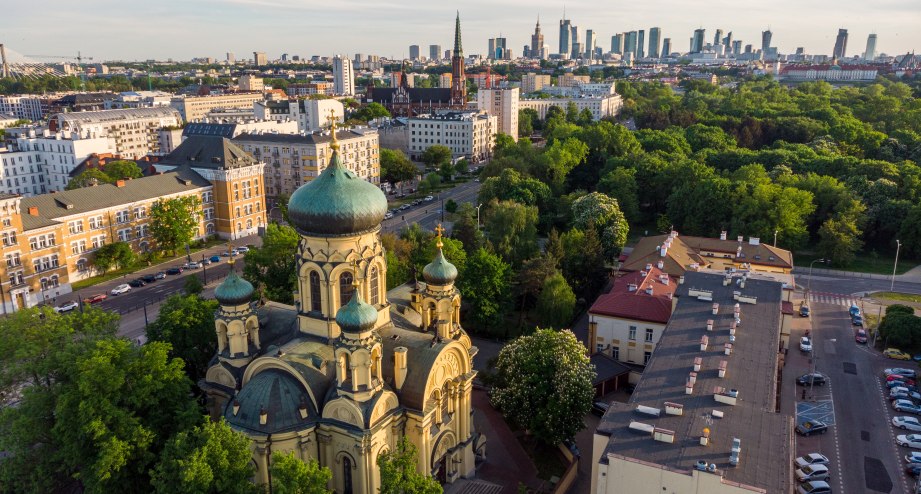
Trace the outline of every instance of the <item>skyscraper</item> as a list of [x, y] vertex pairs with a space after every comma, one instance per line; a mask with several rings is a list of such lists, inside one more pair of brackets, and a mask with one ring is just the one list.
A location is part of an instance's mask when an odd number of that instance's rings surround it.
[[544, 58], [543, 49], [544, 41], [544, 37], [541, 31], [539, 20], [539, 16], [538, 18], [534, 33], [531, 37], [530, 53], [532, 58], [540, 59]]
[[488, 39], [487, 59], [494, 60], [496, 57], [496, 40], [497, 39], [493, 38]]
[[442, 49], [441, 45], [429, 45], [429, 59], [434, 61], [440, 60], [442, 53]]
[[705, 29], [701, 28], [695, 30], [691, 45], [691, 53], [699, 53], [703, 51], [705, 35]]
[[623, 54], [630, 53], [635, 59], [637, 50], [637, 31], [631, 31], [624, 34], [624, 45]]
[[645, 30], [639, 30], [637, 37], [637, 58], [645, 58]]
[[466, 76], [465, 75], [464, 58], [461, 39], [461, 29], [459, 17], [459, 11], [456, 18], [455, 38], [452, 61], [452, 77], [451, 100], [451, 105], [458, 108], [462, 108], [466, 107], [467, 99]]
[[612, 36], [611, 41], [611, 52], [615, 54], [622, 54], [624, 47], [624, 36], [621, 34], [617, 34]]
[[761, 46], [762, 53], [766, 54], [771, 46], [772, 37], [772, 33], [770, 30], [762, 31], [762, 48]]
[[411, 45], [409, 48], [409, 58], [412, 60], [419, 60], [420, 58], [420, 47], [417, 45]]
[[253, 52], [254, 58], [254, 66], [259, 67], [267, 65], [267, 58], [265, 52]]
[[722, 43], [724, 47], [724, 51], [727, 55], [732, 52], [733, 36], [732, 30], [722, 39]]
[[236, 60], [235, 59], [235, 54], [232, 52], [227, 52], [226, 54], [226, 58], [227, 64], [232, 65], [234, 65]]
[[732, 43], [732, 50], [733, 54], [737, 55], [741, 54], [742, 50], [742, 40], [733, 40]]
[[672, 50], [671, 43], [671, 39], [669, 38], [665, 38], [663, 39], [662, 50], [662, 57], [666, 57], [670, 55]]
[[584, 47], [585, 58], [590, 59], [594, 59], [596, 44], [597, 46], [597, 34], [592, 30], [590, 29], [586, 31], [586, 37]]
[[354, 73], [351, 59], [336, 55], [333, 59], [334, 90], [335, 94], [349, 96], [354, 95]]
[[866, 50], [864, 54], [864, 59], [869, 61], [873, 61], [876, 57], [876, 50], [877, 34], [870, 34], [867, 41]]
[[848, 33], [847, 29], [839, 29], [834, 48], [833, 55], [834, 58], [842, 59], [845, 58], [848, 38]]
[[559, 53], [563, 58], [567, 58], [570, 56], [572, 47], [572, 29], [571, 22], [565, 18], [565, 11], [564, 14], [564, 18], [560, 20], [559, 41]]
[[713, 46], [716, 47], [716, 46], [721, 44], [723, 35], [723, 30], [721, 29], [716, 29], [714, 37]]
[[510, 59], [509, 52], [507, 45], [507, 39], [503, 37], [496, 37], [495, 40], [495, 59], [499, 60], [503, 60]]
[[660, 58], [660, 42], [661, 32], [660, 28], [656, 27], [652, 27], [649, 31], [649, 43], [648, 56], [651, 58]]
[[582, 48], [582, 44], [579, 37], [579, 29], [577, 26], [571, 25], [571, 58], [575, 59], [580, 58], [583, 52]]

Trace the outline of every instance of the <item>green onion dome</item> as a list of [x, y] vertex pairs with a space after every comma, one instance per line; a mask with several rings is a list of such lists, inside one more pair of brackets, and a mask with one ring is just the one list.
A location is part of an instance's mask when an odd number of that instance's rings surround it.
[[457, 268], [444, 257], [441, 246], [439, 244], [434, 260], [423, 268], [423, 276], [427, 284], [438, 285], [446, 285], [454, 282], [458, 274]]
[[233, 306], [242, 305], [250, 301], [254, 292], [253, 284], [238, 276], [232, 268], [230, 273], [224, 281], [219, 285], [215, 291], [215, 297], [221, 305], [228, 306]]
[[346, 305], [339, 309], [336, 315], [336, 321], [342, 331], [350, 333], [361, 333], [372, 329], [375, 325], [378, 319], [378, 312], [373, 307], [362, 300], [359, 290], [356, 288], [351, 299]]

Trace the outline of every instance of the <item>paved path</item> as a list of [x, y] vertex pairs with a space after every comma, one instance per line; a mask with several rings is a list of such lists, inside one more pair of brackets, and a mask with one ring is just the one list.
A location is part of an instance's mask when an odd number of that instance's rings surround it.
[[542, 483], [537, 477], [537, 469], [500, 413], [493, 408], [485, 391], [474, 389], [472, 396], [473, 406], [477, 412], [474, 417], [475, 424], [479, 432], [485, 434], [487, 439], [486, 450], [486, 460], [479, 468], [477, 472], [477, 478], [503, 486], [502, 493], [507, 494], [517, 494], [519, 481], [531, 488], [537, 488]]

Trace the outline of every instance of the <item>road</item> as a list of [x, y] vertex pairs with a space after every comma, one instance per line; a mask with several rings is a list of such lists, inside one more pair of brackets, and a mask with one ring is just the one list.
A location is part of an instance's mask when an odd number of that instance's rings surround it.
[[[812, 275], [810, 284], [810, 275], [796, 275], [796, 282], [799, 287], [805, 288], [810, 285], [812, 291], [822, 292], [839, 293], [843, 292], [849, 295], [861, 292], [889, 291], [891, 282], [887, 280], [868, 279], [864, 278], [839, 277]], [[921, 283], [916, 283], [900, 281], [895, 281], [893, 290], [897, 292], [921, 294]]]
[[442, 202], [446, 203], [449, 199], [453, 199], [458, 204], [466, 202], [476, 204], [476, 200], [481, 184], [471, 181], [460, 185], [451, 189], [440, 192], [434, 201], [423, 203], [402, 212], [395, 213], [394, 217], [382, 223], [382, 232], [397, 232], [402, 228], [416, 222], [425, 230], [431, 231], [442, 221]]
[[[851, 298], [826, 296], [812, 302], [813, 350], [816, 370], [829, 377], [829, 385], [806, 391], [806, 400], [803, 399], [803, 387], [786, 385], [783, 391], [787, 393], [795, 387], [793, 400], [799, 422], [810, 418], [833, 423], [828, 434], [810, 437], [797, 437], [797, 456], [817, 451], [827, 456], [832, 462], [832, 486], [835, 492], [861, 493], [870, 492], [893, 493], [908, 493], [911, 480], [903, 473], [905, 449], [895, 446], [896, 430], [890, 424], [893, 414], [882, 384], [881, 371], [887, 367], [895, 366], [897, 362], [885, 359], [879, 353], [854, 342], [854, 328], [850, 322], [847, 310]], [[791, 339], [797, 343], [791, 345], [784, 379], [788, 383], [811, 369], [810, 357], [798, 351], [798, 342], [803, 332], [795, 330]], [[813, 293], [817, 286], [817, 280], [813, 280]]]

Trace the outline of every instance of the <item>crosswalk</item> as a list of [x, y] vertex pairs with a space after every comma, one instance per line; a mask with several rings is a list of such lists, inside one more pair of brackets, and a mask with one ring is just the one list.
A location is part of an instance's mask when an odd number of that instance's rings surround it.
[[855, 304], [856, 300], [851, 294], [845, 294], [821, 292], [813, 292], [809, 294], [809, 303], [818, 303], [848, 307]]

